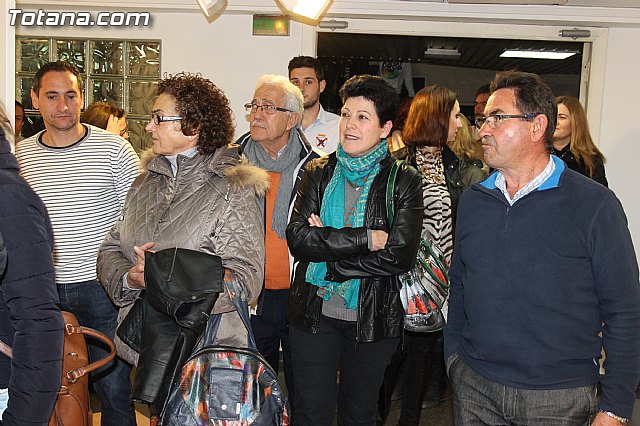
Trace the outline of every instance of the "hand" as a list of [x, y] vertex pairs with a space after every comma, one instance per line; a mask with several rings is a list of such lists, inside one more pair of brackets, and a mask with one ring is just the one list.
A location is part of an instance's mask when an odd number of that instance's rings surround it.
[[312, 213], [308, 219], [309, 225], [309, 226], [316, 227], [323, 227], [322, 221], [318, 215]]
[[106, 130], [119, 136], [123, 126], [122, 127], [122, 122], [126, 121], [125, 120], [124, 117], [121, 119], [114, 115], [110, 115], [107, 125]]
[[595, 417], [592, 423], [590, 424], [593, 426], [620, 426], [623, 424], [622, 423], [614, 418], [609, 416], [602, 412], [599, 412]]
[[155, 245], [155, 242], [148, 242], [139, 246], [134, 246], [134, 250], [136, 255], [136, 263], [129, 269], [127, 279], [128, 284], [130, 288], [137, 289], [144, 289], [146, 286], [144, 278], [145, 256], [145, 251], [147, 251]]
[[380, 230], [371, 230], [371, 239], [372, 237], [371, 246], [371, 251], [377, 251], [385, 248], [387, 241], [388, 237], [388, 233], [384, 231]]

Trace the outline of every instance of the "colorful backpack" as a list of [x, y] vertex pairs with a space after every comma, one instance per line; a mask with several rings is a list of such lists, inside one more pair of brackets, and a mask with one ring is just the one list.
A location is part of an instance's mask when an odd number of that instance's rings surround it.
[[239, 284], [234, 280], [230, 281], [224, 280], [235, 307], [248, 331], [249, 348], [240, 348], [210, 344], [215, 338], [220, 322], [220, 315], [211, 315], [203, 339], [203, 343], [186, 362], [172, 387], [169, 398], [162, 412], [160, 424], [170, 426], [250, 426], [289, 426], [289, 411], [288, 402], [278, 382], [277, 374], [257, 350], [250, 322], [247, 304], [241, 300]]

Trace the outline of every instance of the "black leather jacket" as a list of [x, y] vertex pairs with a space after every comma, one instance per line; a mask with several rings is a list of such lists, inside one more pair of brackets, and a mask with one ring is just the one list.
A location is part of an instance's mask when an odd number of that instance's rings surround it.
[[608, 187], [608, 182], [606, 177], [604, 163], [596, 157], [594, 166], [593, 175], [590, 175], [588, 170], [584, 163], [580, 163], [570, 149], [570, 145], [569, 144], [559, 151], [553, 147], [551, 149], [551, 154], [556, 156], [564, 161], [568, 168], [577, 172], [583, 175], [591, 178], [597, 182], [600, 183], [606, 187]]
[[[287, 239], [291, 253], [295, 258], [295, 269], [288, 302], [288, 319], [291, 325], [313, 333], [317, 332], [322, 308], [323, 299], [316, 295], [317, 287], [307, 282], [305, 276], [309, 262], [327, 262], [328, 280], [340, 283], [352, 278], [362, 278], [358, 301], [357, 342], [370, 342], [400, 336], [403, 328], [403, 309], [399, 295], [400, 285], [397, 274], [408, 271], [413, 265], [417, 253], [424, 209], [421, 178], [416, 169], [405, 164], [399, 170], [394, 191], [395, 215], [391, 229], [387, 218], [385, 195], [388, 176], [394, 159], [387, 157], [382, 163], [382, 169], [373, 182], [366, 205], [363, 227], [337, 229], [328, 227], [312, 227], [308, 225], [307, 219], [311, 213], [319, 214], [323, 194], [335, 170], [336, 158], [335, 153], [309, 163], [299, 187], [298, 194], [287, 230]], [[389, 233], [386, 249], [372, 252], [368, 248], [367, 229], [383, 230]]]

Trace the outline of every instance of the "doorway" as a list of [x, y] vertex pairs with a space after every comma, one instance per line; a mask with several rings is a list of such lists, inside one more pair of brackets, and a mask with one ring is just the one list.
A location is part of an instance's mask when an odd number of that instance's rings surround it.
[[[337, 113], [341, 105], [337, 93], [342, 84], [351, 76], [363, 73], [378, 75], [387, 64], [397, 64], [401, 67], [409, 67], [410, 81], [403, 82], [399, 88], [402, 97], [408, 97], [426, 85], [437, 83], [457, 91], [463, 113], [469, 117], [472, 111], [476, 88], [490, 82], [497, 71], [512, 70], [532, 72], [540, 75], [550, 86], [556, 95], [569, 95], [580, 97], [584, 64], [589, 62], [590, 43], [579, 41], [558, 41], [499, 38], [444, 37], [436, 36], [318, 32], [317, 37], [317, 56], [324, 64], [327, 87], [321, 100], [326, 109]], [[531, 50], [575, 53], [562, 60], [542, 59], [504, 58], [499, 56], [507, 49]]]

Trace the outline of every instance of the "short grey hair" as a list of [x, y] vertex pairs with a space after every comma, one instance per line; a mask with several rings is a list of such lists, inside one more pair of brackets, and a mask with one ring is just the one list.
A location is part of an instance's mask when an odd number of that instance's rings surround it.
[[270, 74], [266, 75], [263, 75], [258, 79], [254, 93], [264, 86], [276, 86], [281, 88], [284, 92], [284, 101], [285, 103], [284, 108], [288, 109], [289, 111], [297, 113], [298, 117], [297, 127], [301, 125], [304, 108], [304, 99], [300, 89], [296, 86], [286, 77], [280, 75]]

